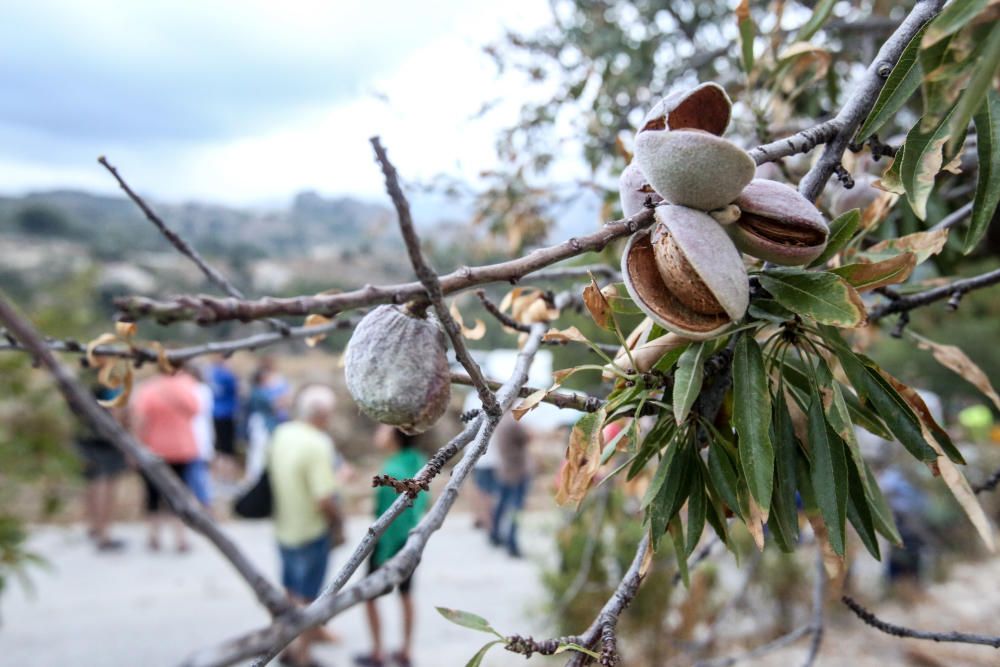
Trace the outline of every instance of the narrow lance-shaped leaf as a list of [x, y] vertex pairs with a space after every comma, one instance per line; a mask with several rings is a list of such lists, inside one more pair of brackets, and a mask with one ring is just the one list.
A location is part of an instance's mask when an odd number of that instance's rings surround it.
[[673, 395], [673, 412], [678, 425], [683, 423], [701, 390], [703, 382], [703, 371], [704, 361], [712, 344], [704, 342], [695, 342], [686, 348], [678, 360], [674, 378]]
[[495, 640], [486, 644], [482, 647], [477, 652], [466, 664], [465, 667], [480, 667], [487, 652], [495, 645], [505, 643], [507, 640]]
[[691, 488], [691, 477], [689, 473], [692, 456], [685, 450], [684, 443], [678, 442], [670, 446], [678, 450], [676, 456], [672, 457], [665, 475], [664, 483], [660, 486], [659, 491], [650, 504], [648, 510], [651, 533], [655, 547], [670, 521], [675, 517], [687, 499]]
[[896, 114], [918, 89], [922, 79], [922, 73], [918, 60], [918, 55], [927, 26], [926, 25], [917, 32], [904, 49], [886, 81], [870, 113], [855, 138], [855, 143], [862, 143], [874, 133], [878, 132], [887, 121], [893, 118]]
[[926, 36], [923, 41], [923, 46], [927, 47], [956, 32], [965, 26], [983, 10], [988, 3], [988, 0], [953, 0], [928, 24], [926, 31]]
[[796, 269], [770, 269], [760, 274], [760, 280], [763, 287], [768, 290], [780, 304], [800, 315], [811, 318], [821, 323], [842, 327], [858, 327], [866, 321], [865, 307], [858, 292], [839, 276], [831, 273]]
[[991, 28], [974, 53], [970, 57], [976, 64], [972, 71], [971, 77], [961, 94], [950, 117], [945, 119], [948, 141], [946, 155], [951, 156], [959, 149], [970, 121], [992, 88], [997, 71], [1000, 70], [1000, 22], [994, 19]]
[[847, 513], [848, 519], [868, 551], [877, 561], [881, 558], [873, 517], [865, 487], [865, 483], [854, 465], [848, 464], [846, 468], [848, 480], [848, 494]]
[[795, 495], [796, 489], [796, 460], [798, 447], [791, 418], [783, 389], [779, 388], [773, 400], [774, 412], [772, 421], [774, 433], [775, 463], [775, 481], [768, 526], [772, 528], [778, 538], [779, 546], [785, 551], [793, 551], [798, 538], [798, 514]]
[[671, 520], [669, 526], [669, 532], [672, 539], [677, 566], [685, 587], [690, 587], [689, 572], [687, 564], [687, 555], [685, 550], [683, 526], [679, 516], [674, 516]]
[[750, 15], [749, 0], [741, 0], [735, 11], [739, 34], [741, 50], [741, 64], [745, 73], [749, 75], [753, 68], [754, 64], [754, 39], [756, 30], [752, 19]]
[[864, 472], [870, 494], [869, 499], [875, 522], [876, 528], [883, 536], [895, 545], [902, 545], [902, 539], [898, 532], [892, 511], [879, 486], [876, 479], [867, 463], [864, 468]]
[[709, 475], [714, 487], [723, 501], [733, 513], [742, 516], [737, 488], [737, 470], [732, 460], [722, 444], [712, 440], [709, 445], [708, 464]]
[[442, 607], [436, 607], [436, 610], [447, 620], [457, 625], [467, 628], [495, 635], [503, 639], [503, 635], [497, 632], [486, 619], [473, 613], [461, 610]]
[[820, 29], [829, 17], [837, 0], [821, 0], [816, 5], [810, 18], [799, 30], [796, 36], [796, 41], [807, 41]]
[[860, 292], [870, 291], [880, 287], [902, 283], [908, 279], [917, 263], [917, 255], [911, 252], [905, 252], [894, 257], [873, 263], [867, 262], [856, 263], [835, 268], [830, 271], [840, 276]]
[[766, 516], [769, 509], [772, 490], [774, 463], [774, 453], [769, 431], [771, 410], [769, 388], [760, 347], [751, 335], [745, 334], [740, 336], [736, 346], [733, 364], [733, 423], [739, 437], [739, 459], [751, 494]]
[[845, 552], [845, 532], [848, 485], [846, 456], [842, 442], [828, 427], [823, 413], [820, 396], [814, 395], [810, 404], [808, 415], [809, 444], [811, 457], [810, 468], [810, 476], [818, 507], [828, 530], [830, 543], [836, 553], [842, 557]]
[[986, 231], [1000, 200], [1000, 93], [996, 90], [990, 90], [980, 110], [973, 118], [975, 124], [977, 136], [978, 170], [977, 184], [971, 220], [963, 245], [963, 252], [967, 254], [975, 248]]
[[917, 341], [917, 345], [920, 349], [930, 351], [936, 360], [941, 364], [954, 372], [973, 385], [986, 395], [999, 410], [1000, 408], [1000, 398], [985, 372], [957, 346], [940, 344], [909, 331], [909, 335]]
[[570, 435], [570, 441], [567, 450], [567, 460], [561, 471], [558, 490], [556, 496], [556, 503], [563, 504], [570, 502], [579, 503], [585, 496], [600, 465], [600, 456], [602, 448], [602, 428], [606, 417], [603, 405], [598, 411], [583, 416], [574, 427]]
[[685, 555], [690, 555], [697, 546], [703, 532], [706, 519], [708, 501], [703, 480], [701, 476], [701, 469], [699, 465], [693, 465], [692, 472], [691, 493], [688, 500], [687, 519], [687, 529]]

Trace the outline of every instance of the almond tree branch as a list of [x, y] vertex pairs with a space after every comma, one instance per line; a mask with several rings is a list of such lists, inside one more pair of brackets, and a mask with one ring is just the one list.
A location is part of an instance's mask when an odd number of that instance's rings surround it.
[[[604, 400], [600, 398], [580, 392], [573, 392], [551, 391], [541, 401], [562, 408], [567, 408], [585, 412], [595, 412], [604, 404]], [[468, 386], [473, 386], [473, 382], [469, 376], [459, 373], [451, 373], [451, 383]], [[518, 393], [519, 397], [524, 398], [541, 389], [529, 386], [522, 386]], [[494, 380], [486, 379], [487, 385], [492, 389], [497, 389], [502, 385]]]
[[931, 227], [929, 231], [937, 231], [943, 229], [947, 229], [963, 221], [970, 216], [973, 210], [974, 202], [971, 201], [942, 218], [938, 223]]
[[898, 637], [929, 640], [937, 642], [951, 642], [991, 646], [995, 648], [1000, 648], [1000, 637], [989, 636], [957, 632], [933, 632], [917, 630], [893, 624], [883, 621], [852, 598], [845, 595], [841, 599], [846, 606], [866, 624], [884, 633]]
[[105, 410], [96, 402], [90, 394], [54, 356], [33, 326], [18, 314], [12, 305], [0, 295], [0, 321], [19, 342], [26, 349], [50, 372], [65, 400], [77, 415], [92, 426], [95, 431], [110, 442], [125, 455], [133, 460], [159, 491], [168, 499], [170, 506], [184, 523], [203, 535], [216, 547], [253, 590], [260, 602], [275, 616], [293, 609], [283, 592], [268, 580], [235, 544], [219, 528], [188, 489], [162, 460], [140, 444]]
[[841, 164], [842, 157], [858, 128], [870, 112], [886, 80], [906, 46], [923, 25], [939, 13], [945, 0], [919, 0], [901, 24], [883, 44], [875, 58], [839, 112], [830, 122], [836, 130], [835, 135], [828, 139], [822, 156], [803, 178], [799, 185], [799, 192], [812, 202], [817, 198], [832, 175]]
[[1000, 482], [1000, 469], [998, 469], [983, 482], [972, 487], [975, 494], [981, 493], [994, 490]]
[[873, 323], [893, 313], [902, 313], [948, 298], [954, 303], [968, 292], [987, 287], [1000, 283], [1000, 269], [996, 269], [980, 275], [964, 279], [956, 280], [949, 284], [906, 296], [898, 296], [885, 303], [871, 309], [868, 316], [869, 323]]
[[375, 136], [370, 141], [382, 170], [385, 180], [386, 188], [396, 210], [401, 233], [411, 262], [418, 279], [424, 287], [438, 317], [451, 341], [456, 358], [466, 370], [470, 377], [485, 411], [492, 417], [499, 417], [501, 413], [500, 408], [492, 391], [487, 384], [481, 369], [469, 352], [464, 340], [461, 329], [450, 313], [445, 303], [440, 280], [437, 274], [428, 264], [420, 248], [420, 241], [414, 226], [408, 201], [400, 185], [397, 171], [389, 159], [379, 137]]
[[[330, 317], [347, 310], [386, 303], [401, 304], [427, 294], [420, 281], [386, 286], [368, 286], [340, 294], [246, 300], [198, 295], [181, 296], [167, 301], [159, 301], [141, 297], [127, 297], [114, 300], [118, 310], [124, 315], [135, 319], [152, 318], [163, 324], [191, 320], [203, 325], [228, 320], [246, 321], [278, 315], [303, 316], [316, 313]], [[474, 267], [464, 267], [440, 277], [442, 293], [447, 295], [492, 282], [517, 282], [529, 274], [566, 259], [588, 252], [603, 250], [610, 242], [627, 236], [653, 223], [654, 210], [647, 208], [632, 217], [607, 223], [598, 231], [551, 246], [537, 249], [522, 257], [499, 263]]]
[[[112, 175], [129, 198], [138, 206], [145, 216], [180, 253], [187, 257], [197, 266], [210, 282], [217, 286], [230, 296], [239, 299], [244, 298], [244, 294], [220, 272], [208, 263], [193, 246], [162, 220], [143, 198], [133, 191], [114, 166], [109, 163], [105, 156], [100, 156], [97, 161]], [[276, 319], [268, 319], [268, 324], [274, 329], [283, 333], [287, 333], [289, 327], [286, 323]]]
[[[338, 330], [352, 329], [357, 323], [356, 319], [343, 318], [319, 325], [292, 327], [288, 327], [287, 332], [263, 333], [227, 341], [214, 341], [202, 344], [166, 350], [163, 353], [166, 360], [175, 364], [209, 354], [221, 354], [227, 356], [242, 350], [255, 350], [284, 342], [322, 335]], [[138, 364], [158, 361], [159, 351], [151, 347], [139, 346], [127, 347], [119, 345], [102, 345], [94, 348], [93, 355], [98, 356], [133, 359]], [[86, 354], [86, 345], [72, 339], [60, 340], [45, 339], [49, 351], [74, 354]], [[0, 352], [9, 351], [28, 352], [16, 339], [9, 339], [0, 344]]]

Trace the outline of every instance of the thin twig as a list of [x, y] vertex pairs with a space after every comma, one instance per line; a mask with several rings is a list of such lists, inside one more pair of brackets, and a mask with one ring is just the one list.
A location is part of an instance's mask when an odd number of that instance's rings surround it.
[[857, 129], [870, 112], [886, 80], [904, 49], [921, 27], [935, 16], [942, 8], [945, 0], [919, 0], [901, 24], [885, 42], [842, 108], [830, 122], [836, 129], [836, 134], [827, 140], [823, 154], [798, 184], [800, 193], [812, 202], [817, 198], [831, 176], [840, 165], [843, 154]]
[[934, 288], [910, 295], [897, 297], [870, 310], [868, 317], [869, 324], [875, 322], [891, 314], [905, 312], [941, 300], [958, 298], [971, 291], [991, 286], [1000, 283], [1000, 269], [996, 269], [980, 275], [954, 281], [946, 285]]
[[1000, 469], [998, 469], [989, 477], [981, 483], [972, 487], [973, 492], [977, 494], [988, 491], [993, 491], [1000, 482]]
[[[186, 295], [163, 301], [134, 296], [116, 299], [114, 304], [122, 314], [135, 319], [152, 318], [163, 324], [190, 320], [202, 324], [231, 320], [247, 321], [276, 315], [299, 316], [318, 314], [330, 317], [348, 310], [386, 303], [401, 304], [427, 294], [420, 281], [395, 285], [371, 286], [337, 294], [280, 298], [268, 297], [254, 300], [222, 299], [204, 295]], [[522, 257], [495, 264], [461, 268], [440, 278], [442, 293], [447, 295], [488, 283], [501, 282], [515, 283], [536, 271], [584, 253], [601, 251], [612, 241], [629, 235], [652, 224], [655, 209], [645, 208], [633, 217], [606, 223], [600, 230], [584, 236], [571, 238], [559, 244], [537, 249]]]
[[[604, 404], [604, 400], [598, 397], [578, 392], [551, 391], [541, 401], [562, 408], [567, 408], [585, 412], [595, 412]], [[453, 372], [451, 376], [451, 383], [460, 385], [472, 386], [472, 380], [467, 375]], [[522, 386], [518, 393], [519, 397], [524, 398], [536, 392], [539, 388], [528, 386]], [[494, 380], [487, 379], [487, 385], [492, 389], [497, 389], [502, 385]]]
[[[289, 327], [287, 334], [278, 332], [258, 334], [228, 341], [215, 341], [186, 347], [164, 350], [163, 355], [168, 362], [176, 364], [209, 354], [219, 354], [227, 356], [242, 350], [254, 350], [289, 341], [323, 335], [338, 330], [352, 329], [358, 323], [357, 319], [343, 318], [319, 325], [295, 327]], [[94, 356], [133, 359], [136, 363], [157, 362], [160, 352], [156, 348], [137, 345], [130, 347], [118, 345], [100, 345], [91, 350]], [[45, 340], [49, 351], [73, 354], [87, 354], [86, 346], [75, 340]], [[0, 352], [22, 352], [26, 351], [16, 340], [0, 343]]]
[[[163, 221], [161, 217], [150, 207], [140, 195], [133, 191], [115, 167], [109, 163], [105, 156], [99, 156], [98, 161], [115, 179], [121, 188], [132, 201], [138, 206], [145, 216], [180, 253], [187, 257], [196, 265], [209, 281], [224, 291], [229, 296], [240, 299], [244, 298], [244, 294], [220, 272], [208, 263], [193, 246]], [[267, 319], [268, 324], [276, 330], [286, 334], [289, 328], [286, 323], [276, 319]]]
[[864, 607], [852, 598], [845, 595], [841, 599], [846, 606], [866, 624], [884, 633], [898, 637], [919, 639], [943, 642], [962, 643], [991, 646], [995, 648], [1000, 648], [1000, 637], [989, 636], [957, 632], [932, 632], [913, 629], [889, 623], [880, 619], [873, 613]]
[[970, 216], [973, 210], [974, 202], [968, 202], [968, 203], [950, 213], [939, 222], [930, 228], [930, 231], [937, 231], [943, 229], [947, 229], [961, 222]]
[[742, 661], [751, 660], [783, 648], [797, 641], [802, 637], [811, 633], [812, 629], [811, 625], [805, 624], [771, 641], [738, 654], [695, 662], [693, 667], [729, 667]]
[[64, 398], [76, 414], [127, 457], [133, 460], [161, 494], [168, 499], [171, 508], [184, 523], [208, 538], [252, 589], [261, 603], [275, 616], [293, 609], [284, 593], [269, 581], [229, 537], [225, 535], [187, 488], [163, 461], [136, 440], [105, 410], [99, 406], [89, 393], [56, 358], [31, 324], [19, 315], [8, 301], [0, 295], [0, 320], [12, 335], [50, 372]]

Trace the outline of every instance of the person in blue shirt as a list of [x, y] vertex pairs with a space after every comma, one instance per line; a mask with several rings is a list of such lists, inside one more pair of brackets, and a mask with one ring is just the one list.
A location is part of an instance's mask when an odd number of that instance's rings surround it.
[[215, 448], [221, 467], [231, 470], [235, 467], [236, 422], [240, 403], [238, 378], [228, 365], [228, 360], [220, 354], [207, 370], [205, 378], [213, 393], [213, 408], [212, 412], [215, 435]]

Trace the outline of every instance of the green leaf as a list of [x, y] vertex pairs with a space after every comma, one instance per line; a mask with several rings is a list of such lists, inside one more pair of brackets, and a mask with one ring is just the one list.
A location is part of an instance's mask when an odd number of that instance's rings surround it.
[[861, 219], [860, 209], [853, 209], [840, 215], [830, 223], [830, 231], [826, 247], [820, 255], [808, 266], [816, 267], [824, 264], [841, 250], [853, 236], [860, 225]]
[[495, 645], [505, 643], [506, 640], [495, 640], [486, 644], [467, 662], [465, 667], [480, 667], [481, 664], [488, 650]]
[[774, 453], [769, 432], [771, 409], [768, 381], [760, 348], [751, 335], [745, 334], [740, 336], [736, 346], [733, 365], [733, 423], [739, 438], [738, 456], [751, 494], [765, 514], [769, 509], [772, 490], [774, 463]]
[[906, 148], [900, 170], [900, 177], [909, 203], [914, 214], [921, 220], [926, 220], [926, 204], [934, 185], [936, 177], [945, 163], [945, 145], [950, 137], [950, 119], [956, 108], [952, 107], [936, 127], [930, 130], [923, 130], [921, 122], [916, 123], [907, 135], [905, 142]]
[[796, 488], [796, 473], [795, 468], [798, 447], [790, 414], [783, 391], [779, 388], [773, 402], [774, 413], [772, 422], [774, 433], [775, 459], [775, 482], [768, 525], [772, 528], [776, 535], [780, 534], [777, 540], [783, 551], [794, 551], [798, 536], [798, 515], [795, 496]]
[[841, 278], [833, 273], [795, 269], [768, 269], [760, 275], [761, 284], [782, 305], [800, 315], [811, 318], [820, 323], [843, 327], [858, 327], [866, 320], [865, 308], [857, 291]]
[[872, 510], [876, 529], [891, 542], [897, 545], [902, 545], [902, 539], [898, 532], [891, 509], [880, 488], [870, 468], [865, 463], [864, 470], [869, 496], [870, 506]]
[[950, 158], [960, 146], [964, 138], [968, 124], [992, 87], [995, 74], [1000, 67], [1000, 21], [994, 21], [994, 26], [978, 49], [979, 55], [973, 54], [976, 63], [971, 78], [961, 94], [955, 106], [953, 115], [944, 121], [948, 126], [948, 141], [946, 157]]
[[939, 41], [945, 37], [953, 34], [965, 26], [987, 6], [987, 0], [953, 0], [932, 20], [926, 28], [925, 46], [929, 46]]
[[901, 173], [901, 168], [905, 158], [906, 150], [905, 140], [898, 148], [896, 153], [889, 165], [883, 172], [877, 184], [882, 189], [898, 195], [905, 195], [905, 189], [902, 182]]
[[808, 21], [800, 29], [795, 38], [796, 41], [807, 41], [819, 30], [829, 17], [837, 0], [820, 0], [816, 5], [812, 15]]
[[918, 89], [922, 80], [922, 73], [918, 60], [918, 55], [927, 24], [917, 32], [904, 49], [886, 81], [870, 113], [855, 138], [856, 143], [863, 143], [871, 135], [879, 131], [886, 122], [893, 118]]
[[923, 437], [918, 420], [910, 408], [894, 388], [875, 370], [865, 367], [866, 375], [861, 382], [863, 389], [854, 385], [859, 392], [864, 394], [874, 407], [892, 433], [914, 457], [925, 462], [933, 462], [938, 456]]
[[847, 465], [848, 489], [847, 514], [848, 519], [866, 548], [876, 560], [880, 560], [881, 556], [871, 510], [869, 506], [868, 496], [861, 478], [856, 467], [852, 465]]
[[504, 637], [493, 628], [487, 620], [477, 615], [470, 612], [442, 607], [436, 607], [437, 611], [447, 620], [457, 625], [482, 632], [493, 634], [503, 639]]
[[712, 345], [703, 341], [693, 343], [688, 346], [678, 360], [674, 377], [673, 396], [673, 409], [675, 420], [678, 425], [683, 423], [701, 390], [703, 382], [703, 368], [705, 360]]
[[691, 460], [691, 456], [682, 442], [677, 442], [667, 449], [676, 451], [675, 455], [671, 457], [666, 467], [663, 482], [660, 486], [658, 492], [649, 504], [648, 513], [654, 545], [665, 530], [670, 521], [676, 516], [689, 495], [691, 486], [691, 478], [689, 474]]
[[570, 650], [582, 653], [596, 659], [600, 659], [601, 657], [599, 653], [597, 653], [578, 644], [570, 642], [565, 644], [560, 644], [554, 653], [556, 655]]
[[808, 425], [810, 452], [812, 457], [810, 465], [810, 475], [818, 507], [828, 530], [830, 544], [837, 554], [843, 556], [845, 552], [845, 532], [848, 486], [846, 457], [843, 444], [840, 439], [828, 426], [824, 416], [820, 397], [814, 394], [808, 413]]
[[685, 549], [683, 526], [679, 516], [674, 516], [671, 520], [669, 526], [669, 532], [672, 539], [677, 566], [683, 582], [686, 588], [690, 586], [688, 566], [687, 565], [687, 557]]
[[[669, 372], [678, 361], [687, 348], [689, 346], [685, 345], [671, 350], [666, 353], [654, 364], [653, 369], [664, 373]], [[650, 340], [654, 340], [652, 337]]]
[[694, 474], [692, 475], [691, 492], [688, 502], [687, 521], [687, 532], [685, 553], [689, 555], [695, 550], [702, 534], [706, 520], [708, 500], [702, 479], [700, 466], [694, 466]]
[[[878, 415], [864, 406], [854, 393], [841, 389], [841, 393], [853, 423], [884, 439], [891, 440], [893, 437]], [[807, 393], [810, 389], [810, 380], [806, 373], [793, 364], [795, 363], [787, 360], [781, 372], [787, 381], [800, 392]], [[843, 341], [839, 336], [835, 336], [834, 342], [840, 345], [844, 345]], [[824, 333], [822, 327], [820, 333]], [[835, 328], [829, 330], [835, 332]]]
[[741, 507], [738, 497], [737, 486], [738, 474], [734, 463], [724, 445], [713, 439], [709, 444], [708, 465], [709, 476], [714, 486], [721, 498], [733, 513], [742, 516]]
[[845, 265], [832, 269], [831, 272], [840, 276], [860, 292], [900, 283], [907, 280], [916, 266], [918, 257], [914, 252], [905, 252], [878, 262], [864, 262]]
[[755, 319], [779, 323], [794, 319], [795, 315], [772, 299], [762, 298], [753, 300], [748, 309], [750, 316]]
[[973, 118], [977, 135], [978, 173], [972, 216], [963, 244], [963, 251], [966, 255], [975, 248], [988, 228], [1000, 199], [1000, 93], [996, 90], [990, 90], [980, 110]]
[[642, 442], [642, 445], [627, 475], [628, 480], [632, 479], [643, 470], [648, 461], [667, 443], [673, 439], [676, 429], [673, 419], [661, 414], [661, 416]]

